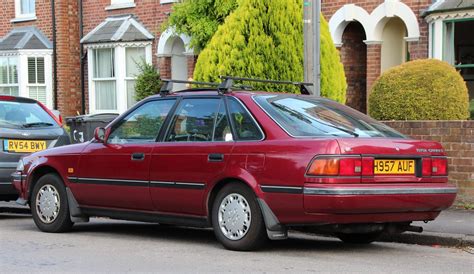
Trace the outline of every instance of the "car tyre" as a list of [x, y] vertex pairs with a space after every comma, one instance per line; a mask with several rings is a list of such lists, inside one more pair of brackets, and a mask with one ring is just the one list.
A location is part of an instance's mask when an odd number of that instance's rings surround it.
[[40, 230], [46, 232], [59, 233], [69, 231], [72, 227], [74, 223], [71, 221], [67, 198], [66, 189], [62, 180], [57, 174], [50, 173], [43, 176], [38, 180], [33, 189], [30, 202], [32, 215], [35, 223]]
[[382, 234], [382, 232], [373, 232], [369, 233], [337, 233], [336, 235], [339, 239], [345, 243], [354, 244], [369, 244], [379, 239]]
[[219, 191], [214, 201], [212, 209], [212, 224], [216, 237], [223, 246], [228, 249], [238, 251], [248, 251], [257, 249], [263, 246], [267, 239], [266, 229], [260, 208], [257, 203], [255, 195], [249, 188], [239, 183], [235, 182], [227, 185]]

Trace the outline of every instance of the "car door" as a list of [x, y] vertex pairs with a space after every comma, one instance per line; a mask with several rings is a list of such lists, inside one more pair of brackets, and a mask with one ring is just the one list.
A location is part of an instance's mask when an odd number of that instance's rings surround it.
[[140, 105], [123, 118], [111, 126], [110, 133], [105, 143], [91, 142], [84, 151], [80, 158], [79, 167], [77, 177], [72, 185], [76, 198], [80, 204], [92, 207], [101, 207], [140, 210], [153, 210], [149, 190], [149, 169], [151, 161], [151, 153], [162, 126], [168, 114], [176, 100], [171, 98], [148, 101]]
[[194, 97], [182, 98], [175, 112], [165, 135], [161, 142], [156, 143], [153, 149], [151, 160], [150, 178], [151, 182], [150, 189], [152, 200], [156, 210], [165, 213], [199, 215], [203, 215], [205, 211], [203, 200], [206, 189], [220, 177], [224, 171], [230, 157], [234, 143], [228, 120], [225, 103], [222, 96], [214, 97]]

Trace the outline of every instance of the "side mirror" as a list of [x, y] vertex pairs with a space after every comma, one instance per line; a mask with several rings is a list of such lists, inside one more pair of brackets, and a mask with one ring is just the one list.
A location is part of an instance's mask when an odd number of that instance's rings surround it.
[[99, 127], [97, 127], [94, 132], [94, 139], [100, 143], [105, 143], [106, 137], [106, 132], [105, 128]]

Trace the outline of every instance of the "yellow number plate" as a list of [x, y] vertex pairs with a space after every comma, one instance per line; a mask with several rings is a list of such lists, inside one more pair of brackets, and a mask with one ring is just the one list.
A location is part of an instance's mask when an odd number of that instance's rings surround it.
[[46, 141], [26, 140], [4, 140], [4, 149], [5, 151], [22, 153], [29, 153], [39, 151], [46, 149]]
[[375, 160], [374, 163], [374, 173], [375, 175], [380, 174], [395, 174], [393, 175], [402, 174], [415, 174], [415, 161], [413, 160]]

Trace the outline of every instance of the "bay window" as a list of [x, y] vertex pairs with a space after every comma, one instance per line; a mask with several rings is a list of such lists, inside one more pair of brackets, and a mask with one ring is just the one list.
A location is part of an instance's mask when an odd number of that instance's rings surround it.
[[123, 43], [108, 47], [106, 45], [92, 46], [88, 49], [89, 55], [88, 61], [90, 65], [89, 74], [90, 91], [89, 100], [89, 113], [103, 113], [107, 112], [116, 113], [121, 113], [133, 106], [136, 102], [135, 97], [135, 90], [136, 78], [140, 73], [140, 64], [144, 62], [151, 63], [151, 43], [143, 44], [129, 44]]
[[45, 77], [45, 66], [44, 57], [27, 57], [28, 71], [28, 85], [27, 83], [28, 91], [28, 97], [34, 99], [43, 103], [43, 104], [47, 104], [47, 97]]
[[18, 75], [18, 71], [17, 67], [18, 65], [18, 61], [17, 57], [0, 57], [0, 95], [11, 95], [18, 96], [19, 94]]

